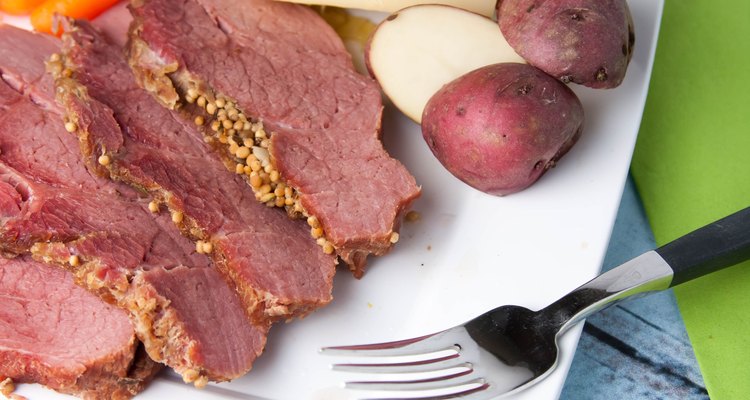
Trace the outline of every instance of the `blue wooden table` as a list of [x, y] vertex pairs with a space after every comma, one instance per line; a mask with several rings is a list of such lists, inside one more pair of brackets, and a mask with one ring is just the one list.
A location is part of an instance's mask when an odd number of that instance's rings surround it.
[[[632, 399], [709, 399], [700, 372], [672, 291], [668, 290], [638, 299], [633, 299], [609, 308], [587, 319], [571, 368], [560, 398], [566, 400], [609, 399], [627, 400]], [[654, 248], [654, 240], [633, 182], [629, 177], [627, 182], [603, 266], [604, 270], [610, 269], [635, 256]]]

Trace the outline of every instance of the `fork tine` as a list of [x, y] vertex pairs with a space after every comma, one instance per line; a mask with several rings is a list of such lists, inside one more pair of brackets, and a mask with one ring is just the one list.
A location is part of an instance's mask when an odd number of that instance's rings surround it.
[[[431, 371], [464, 365], [464, 363], [458, 360], [460, 354], [452, 349], [449, 351], [443, 351], [415, 356], [391, 356], [369, 357], [366, 362], [337, 363], [332, 365], [332, 369], [338, 371], [369, 373], [385, 373], [416, 372]], [[378, 361], [374, 362], [369, 361], [374, 359]]]
[[331, 346], [320, 349], [320, 352], [327, 355], [360, 356], [395, 356], [421, 354], [425, 352], [424, 349], [429, 349], [432, 343], [438, 344], [443, 332], [418, 337], [410, 339], [388, 342], [368, 344], [343, 346]]
[[435, 333], [410, 339], [389, 342], [359, 345], [324, 347], [319, 351], [326, 355], [357, 356], [398, 356], [415, 355], [451, 349], [456, 352], [460, 351], [461, 346], [459, 343], [466, 340], [466, 329], [462, 326], [457, 326], [450, 329]]
[[364, 373], [380, 374], [415, 373], [422, 373], [438, 371], [447, 369], [463, 367], [468, 365], [467, 363], [459, 362], [455, 360], [447, 360], [429, 364], [409, 365], [387, 364], [336, 364], [332, 365], [332, 370], [341, 372]]
[[491, 387], [482, 377], [468, 381], [462, 382], [452, 386], [437, 387], [429, 389], [410, 390], [398, 389], [391, 390], [385, 389], [374, 389], [374, 387], [369, 387], [370, 391], [374, 392], [372, 395], [368, 394], [360, 400], [435, 400], [452, 399], [467, 396], [485, 391]]
[[398, 376], [393, 376], [383, 380], [355, 381], [345, 382], [345, 387], [350, 389], [388, 391], [407, 391], [428, 390], [452, 388], [472, 382], [474, 382], [479, 378], [474, 372], [470, 365], [468, 366], [457, 366], [453, 368], [442, 370], [430, 375], [424, 375], [419, 373], [411, 374], [401, 374]]

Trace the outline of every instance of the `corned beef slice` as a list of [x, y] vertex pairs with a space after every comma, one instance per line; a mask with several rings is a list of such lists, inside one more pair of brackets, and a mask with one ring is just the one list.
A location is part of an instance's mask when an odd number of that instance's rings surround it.
[[[304, 6], [269, 0], [249, 0], [237, 3], [229, 0], [138, 0], [130, 3], [135, 22], [131, 23], [130, 62], [141, 85], [171, 108], [183, 107], [212, 129], [206, 130], [231, 169], [246, 178], [264, 203], [287, 208], [290, 214], [308, 216], [313, 235], [326, 252], [335, 251], [360, 277], [368, 254], [383, 255], [398, 238], [397, 232], [401, 214], [420, 193], [414, 179], [402, 165], [386, 153], [379, 139], [382, 107], [380, 93], [375, 81], [356, 73], [341, 41], [330, 27], [312, 10]], [[266, 185], [275, 193], [277, 186], [293, 188], [293, 200], [267, 195]], [[256, 158], [265, 166], [270, 164], [265, 174], [252, 166]], [[256, 147], [249, 157], [246, 147]], [[269, 150], [271, 160], [266, 160], [265, 149]]]
[[75, 285], [71, 274], [61, 269], [34, 261], [27, 256], [21, 256], [11, 260], [0, 257], [0, 376], [8, 377], [17, 382], [43, 384], [57, 391], [74, 395], [87, 399], [128, 399], [140, 392], [159, 369], [159, 365], [150, 360], [140, 348], [126, 313], [102, 301], [94, 295]]
[[[52, 77], [45, 73], [45, 65], [37, 60], [42, 60], [44, 56], [48, 56], [58, 49], [60, 45], [58, 38], [46, 35], [38, 35], [30, 36], [27, 31], [0, 24], [0, 60], [0, 72], [4, 81], [17, 91], [33, 99], [35, 103], [45, 108], [54, 108], [55, 99], [50, 90], [53, 86]], [[36, 61], [29, 63], [30, 60]]]
[[195, 254], [193, 243], [181, 235], [168, 216], [152, 214], [138, 192], [128, 186], [91, 174], [83, 165], [77, 138], [63, 128], [62, 110], [56, 107], [52, 82], [30, 74], [27, 67], [41, 64], [56, 48], [44, 47], [46, 37], [2, 25], [0, 29], [0, 54], [6, 54], [18, 41], [37, 52], [15, 53], [12, 63], [5, 63], [10, 57], [0, 59], [0, 218], [0, 249], [5, 254], [19, 254], [29, 252], [37, 258], [70, 269], [78, 283], [128, 311], [137, 334], [151, 357], [176, 369], [187, 380], [202, 384], [208, 379], [228, 380], [246, 373], [264, 346], [267, 327], [252, 324], [236, 294], [203, 255]]
[[91, 164], [101, 164], [100, 156], [106, 157], [106, 168], [114, 179], [120, 179], [150, 192], [172, 211], [175, 220], [187, 236], [198, 241], [197, 250], [209, 253], [220, 271], [235, 284], [248, 310], [257, 322], [304, 315], [330, 301], [335, 264], [333, 256], [325, 255], [315, 243], [309, 240], [305, 223], [288, 219], [284, 215], [255, 201], [253, 192], [239, 176], [229, 173], [221, 160], [203, 140], [203, 135], [192, 122], [160, 106], [151, 95], [137, 86], [124, 56], [123, 50], [83, 21], [69, 28], [64, 40], [62, 69], [73, 70], [72, 79], [63, 78], [57, 79], [59, 97], [67, 112], [67, 118], [74, 122]]

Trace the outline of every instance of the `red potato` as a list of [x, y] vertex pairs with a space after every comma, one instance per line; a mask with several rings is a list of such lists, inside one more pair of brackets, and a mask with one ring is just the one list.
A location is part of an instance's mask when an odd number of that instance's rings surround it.
[[623, 80], [632, 54], [635, 39], [632, 18], [626, 0], [559, 0], [551, 1], [529, 0], [499, 0], [497, 4], [498, 23], [508, 43], [529, 63], [566, 83], [572, 82], [595, 88], [613, 88], [619, 86]]
[[462, 76], [446, 85], [429, 100], [422, 116], [422, 133], [429, 147], [441, 163], [455, 176], [471, 186], [486, 193], [502, 196], [523, 190], [535, 182], [573, 146], [581, 134], [584, 117], [582, 104], [573, 91], [560, 81], [527, 64], [501, 63], [480, 68]]

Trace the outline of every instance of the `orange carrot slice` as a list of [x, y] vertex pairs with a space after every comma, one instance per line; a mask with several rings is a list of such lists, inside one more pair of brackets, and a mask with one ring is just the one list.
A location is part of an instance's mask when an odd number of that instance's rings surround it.
[[52, 33], [54, 15], [57, 14], [78, 19], [92, 19], [119, 2], [119, 0], [46, 0], [33, 11], [31, 15], [31, 23], [35, 30], [47, 33]]
[[27, 15], [31, 13], [36, 7], [45, 0], [0, 0], [0, 11], [4, 12], [8, 14], [17, 15]]

